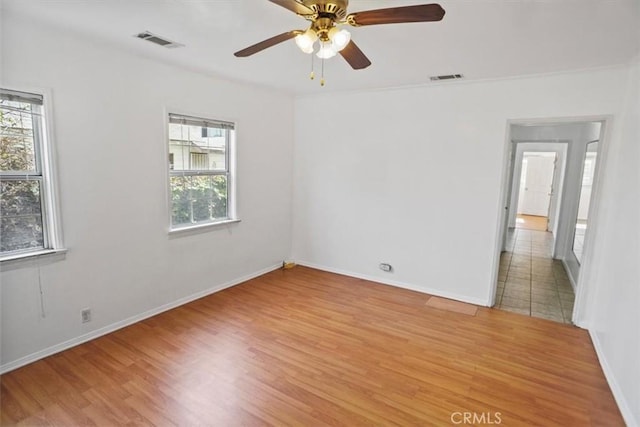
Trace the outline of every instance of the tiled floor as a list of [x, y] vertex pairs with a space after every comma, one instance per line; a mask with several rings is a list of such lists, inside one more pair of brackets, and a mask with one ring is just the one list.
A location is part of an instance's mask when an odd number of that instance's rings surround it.
[[495, 308], [566, 323], [571, 323], [572, 314], [575, 296], [572, 288], [561, 261], [552, 259], [552, 236], [549, 232], [518, 229], [510, 229], [507, 241], [507, 250], [501, 256]]

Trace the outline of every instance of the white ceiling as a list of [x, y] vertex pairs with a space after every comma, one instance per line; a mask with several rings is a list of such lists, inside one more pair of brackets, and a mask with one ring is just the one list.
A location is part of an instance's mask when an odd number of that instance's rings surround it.
[[[235, 58], [233, 52], [285, 31], [307, 28], [307, 21], [266, 0], [1, 0], [4, 11], [18, 13], [117, 46], [135, 53], [217, 76], [267, 86], [299, 95], [338, 90], [355, 90], [429, 83], [429, 75], [461, 73], [468, 79], [490, 79], [607, 66], [626, 63], [640, 50], [640, 8], [638, 0], [495, 0], [439, 1], [447, 13], [441, 22], [401, 24], [351, 28], [352, 37], [373, 63], [368, 69], [353, 71], [341, 57], [335, 57], [325, 62], [326, 87], [320, 88], [319, 83], [308, 79], [311, 63], [310, 56], [302, 53], [291, 40], [247, 58]], [[351, 0], [348, 12], [425, 3], [430, 1], [398, 0]], [[166, 49], [132, 37], [144, 29], [185, 45], [179, 49]]]

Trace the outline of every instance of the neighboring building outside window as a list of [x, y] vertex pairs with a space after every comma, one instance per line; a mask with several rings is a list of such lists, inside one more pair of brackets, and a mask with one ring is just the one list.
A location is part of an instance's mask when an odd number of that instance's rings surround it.
[[196, 170], [205, 170], [209, 169], [208, 153], [201, 153], [191, 152], [191, 169]]
[[59, 248], [57, 232], [55, 225], [56, 214], [53, 201], [52, 168], [49, 141], [47, 141], [46, 122], [44, 115], [44, 100], [42, 95], [4, 89], [0, 89], [0, 260], [16, 258]]
[[231, 183], [233, 178], [230, 157], [231, 152], [230, 148], [234, 135], [234, 123], [169, 113], [169, 178], [171, 213], [170, 230], [183, 229], [198, 225], [213, 224], [233, 219]]

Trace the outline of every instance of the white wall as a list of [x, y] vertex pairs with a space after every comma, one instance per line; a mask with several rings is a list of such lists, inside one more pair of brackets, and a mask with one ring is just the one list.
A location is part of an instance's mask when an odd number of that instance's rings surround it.
[[601, 185], [601, 199], [597, 211], [598, 233], [589, 235], [590, 243], [594, 250], [592, 254], [584, 253], [588, 259], [584, 262], [592, 264], [588, 277], [590, 293], [584, 297], [588, 302], [582, 316], [590, 330], [606, 374], [616, 396], [624, 396], [624, 401], [618, 400], [629, 427], [640, 425], [640, 345], [640, 225], [638, 221], [640, 217], [640, 86], [640, 60], [636, 60], [630, 72], [625, 92], [626, 100], [623, 113], [615, 124], [615, 131], [605, 160], [607, 174]]
[[[35, 261], [1, 267], [2, 330], [0, 363], [5, 371], [37, 356], [105, 330], [119, 323], [199, 293], [204, 293], [276, 265], [290, 254], [293, 121], [293, 102], [290, 97], [262, 89], [230, 83], [136, 57], [96, 42], [84, 42], [74, 35], [14, 16], [4, 16], [2, 32], [4, 86], [50, 89], [53, 97], [55, 136], [64, 239], [69, 250], [66, 259], [44, 260], [39, 270]], [[237, 192], [240, 223], [196, 234], [168, 235], [165, 122], [163, 108], [167, 107], [237, 122]], [[87, 306], [93, 309], [93, 322], [81, 325], [80, 311]], [[41, 315], [38, 281], [42, 282], [45, 317]]]
[[[612, 114], [620, 110], [626, 69], [621, 68], [544, 77], [472, 83], [453, 83], [411, 88], [302, 98], [296, 101], [296, 142], [294, 192], [294, 256], [298, 261], [331, 269], [403, 284], [430, 292], [488, 305], [492, 299], [491, 287], [497, 268], [494, 250], [500, 205], [500, 195], [507, 144], [506, 139], [507, 120]], [[378, 262], [388, 262], [396, 268], [393, 274], [378, 270]]]
[[[505, 204], [499, 199], [506, 175], [508, 120], [613, 116], [609, 158], [604, 158], [603, 209], [608, 212], [594, 224], [607, 238], [597, 239], [585, 280], [600, 293], [593, 301], [604, 298], [604, 307], [584, 309], [581, 321], [594, 320], [598, 338], [602, 336], [605, 362], [616, 366], [607, 373], [621, 407], [638, 407], [638, 303], [638, 239], [630, 239], [630, 230], [637, 230], [637, 203], [638, 131], [628, 123], [624, 137], [619, 130], [629, 68], [623, 68], [498, 81], [447, 83], [441, 85], [302, 98], [296, 101], [294, 180], [294, 258], [301, 263], [487, 305], [491, 304], [497, 271], [498, 231]], [[392, 274], [379, 271], [378, 262], [388, 262], [396, 268]], [[630, 424], [630, 411], [623, 411]], [[635, 348], [623, 353], [629, 343]]]

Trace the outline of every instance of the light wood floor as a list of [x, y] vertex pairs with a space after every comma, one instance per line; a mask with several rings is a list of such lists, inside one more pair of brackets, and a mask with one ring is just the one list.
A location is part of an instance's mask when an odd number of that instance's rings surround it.
[[459, 420], [463, 412], [473, 412], [487, 420], [500, 418], [502, 425], [585, 426], [624, 425], [599, 365], [587, 332], [576, 327], [483, 307], [473, 316], [427, 306], [427, 295], [301, 267], [290, 270], [274, 272], [194, 302], [1, 376], [1, 424], [114, 425], [132, 424], [237, 426], [242, 425], [447, 425]]
[[516, 228], [521, 229], [533, 230], [538, 231], [547, 231], [547, 225], [548, 217], [519, 214], [517, 214], [516, 219]]

